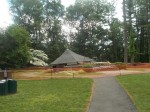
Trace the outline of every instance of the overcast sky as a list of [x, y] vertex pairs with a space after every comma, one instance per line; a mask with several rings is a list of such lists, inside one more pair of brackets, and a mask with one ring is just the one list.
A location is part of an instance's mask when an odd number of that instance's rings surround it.
[[[1, 15], [0, 20], [0, 27], [5, 27], [13, 23], [12, 20], [11, 14], [9, 10], [8, 2], [7, 1], [9, 0], [0, 0], [0, 17]], [[115, 0], [117, 1], [116, 10], [117, 12], [116, 17], [118, 17], [121, 21], [122, 19], [122, 10], [121, 6], [122, 8], [121, 4], [122, 0]], [[74, 4], [75, 0], [61, 0], [63, 5], [66, 7], [67, 7], [72, 4]], [[107, 0], [109, 1], [111, 0]]]

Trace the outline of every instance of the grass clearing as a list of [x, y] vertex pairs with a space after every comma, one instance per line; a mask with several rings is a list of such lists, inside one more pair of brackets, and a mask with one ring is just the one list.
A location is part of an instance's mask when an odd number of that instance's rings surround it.
[[92, 79], [79, 79], [75, 78], [77, 79], [61, 79], [41, 80], [23, 80], [18, 81], [18, 90], [17, 94], [10, 95], [4, 96], [0, 96], [0, 111], [3, 112], [85, 112], [90, 99], [91, 94], [92, 82], [93, 82]]
[[143, 74], [139, 75], [132, 75], [122, 76], [118, 76], [117, 78], [119, 81], [131, 96], [139, 112], [150, 112], [150, 74]]

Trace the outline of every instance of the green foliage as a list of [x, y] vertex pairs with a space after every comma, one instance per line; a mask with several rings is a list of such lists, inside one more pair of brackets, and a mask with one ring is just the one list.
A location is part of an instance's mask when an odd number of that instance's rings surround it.
[[0, 51], [0, 64], [2, 68], [7, 67], [21, 67], [25, 66], [28, 63], [29, 59], [30, 56], [28, 50], [29, 52], [30, 41], [30, 37], [28, 32], [23, 28], [19, 26], [14, 25], [10, 26], [6, 29], [5, 33], [1, 34], [4, 36], [0, 37], [1, 38], [0, 49], [1, 53]]
[[[46, 52], [49, 58], [48, 62], [50, 63], [54, 60], [63, 52], [66, 47], [66, 45], [78, 53], [92, 58], [96, 57], [98, 61], [108, 61], [112, 62], [123, 61], [123, 58], [127, 60], [127, 58], [132, 62], [136, 61], [139, 62], [150, 62], [150, 26], [149, 22], [150, 12], [150, 0], [123, 0], [125, 4], [125, 12], [124, 18], [127, 22], [124, 22], [125, 30], [125, 34], [123, 37], [122, 24], [124, 24], [114, 17], [115, 11], [114, 1], [111, 3], [105, 1], [107, 0], [76, 0], [74, 4], [68, 7], [65, 13], [65, 7], [61, 4], [61, 0], [10, 0], [10, 7], [14, 20], [15, 24], [23, 26], [29, 33], [31, 37], [31, 45], [33, 49], [42, 50]], [[70, 25], [70, 32], [63, 32], [62, 25]], [[126, 55], [122, 56], [124, 52]]]
[[116, 65], [124, 65], [126, 63], [122, 62], [115, 62]]
[[[66, 50], [64, 46], [65, 43], [63, 42], [59, 42], [56, 44], [49, 43], [48, 45], [48, 49], [46, 51], [47, 54], [49, 58], [50, 57], [48, 61], [48, 63], [50, 63], [56, 59]], [[64, 44], [63, 45], [63, 43], [64, 43]]]
[[85, 64], [81, 67], [86, 68], [92, 68], [94, 66], [91, 64]]
[[98, 59], [102, 58], [100, 56], [100, 55], [102, 51], [104, 51], [105, 48], [103, 48], [105, 43], [107, 43], [107, 30], [103, 28], [103, 26], [106, 22], [109, 19], [105, 16], [110, 14], [109, 10], [109, 5], [104, 2], [100, 0], [99, 1], [95, 0], [94, 1], [90, 0], [86, 1], [87, 0], [83, 0], [79, 1], [77, 0], [74, 5], [67, 8], [66, 17], [67, 20], [76, 28], [77, 32], [71, 37], [73, 41], [72, 40], [71, 46], [74, 50], [75, 51], [78, 53], [92, 58], [95, 57]]
[[50, 80], [26, 81], [18, 81], [18, 90], [17, 94], [9, 95], [8, 95], [4, 97], [0, 97], [0, 108], [2, 112], [11, 112], [9, 111], [15, 112], [13, 111], [22, 112], [50, 112], [48, 111], [55, 112], [82, 112], [86, 111], [86, 107], [90, 100], [91, 93], [92, 81], [91, 79], [54, 79]]
[[119, 80], [119, 81], [127, 91], [130, 95], [136, 106], [138, 110], [138, 112], [149, 112], [150, 110], [150, 88], [149, 90], [150, 86], [150, 74], [140, 74], [142, 75], [138, 75], [120, 76], [116, 78]]
[[129, 58], [133, 64], [135, 62], [133, 61], [144, 62], [148, 62], [150, 58], [149, 59], [150, 55], [148, 52], [150, 48], [150, 34], [149, 29], [150, 31], [149, 22], [150, 5], [150, 1], [148, 0], [142, 1], [144, 0], [125, 0], [126, 18], [127, 22], [126, 23], [126, 30], [128, 38], [128, 42]]
[[[58, 53], [64, 49], [64, 42], [65, 38], [62, 33], [61, 29], [61, 20], [63, 16], [64, 12], [64, 6], [62, 5], [60, 0], [10, 0], [10, 8], [12, 12], [12, 14], [14, 18], [14, 22], [26, 28], [26, 30], [30, 33], [31, 37], [31, 45], [33, 49], [36, 49], [45, 51], [47, 54], [50, 62], [56, 59], [59, 54], [60, 56], [60, 53]], [[56, 54], [52, 54], [54, 53], [52, 52], [56, 50], [54, 49], [51, 48], [55, 48], [56, 45], [58, 48], [56, 51]], [[55, 55], [57, 56], [52, 56]]]
[[[40, 0], [9, 0], [10, 2], [10, 8], [14, 17], [14, 21], [15, 23], [20, 25], [26, 28], [27, 31], [31, 34], [32, 34], [33, 38], [34, 36], [35, 38], [35, 41], [39, 41], [37, 40], [36, 40], [40, 36], [41, 36], [41, 32], [37, 32], [41, 30], [41, 22], [43, 18], [42, 16], [42, 12], [43, 8], [41, 3]], [[39, 36], [37, 37], [35, 36]]]
[[107, 56], [106, 55], [108, 56], [109, 56], [110, 59], [108, 59], [112, 62], [123, 61], [123, 53], [124, 55], [123, 50], [124, 49], [123, 46], [124, 40], [123, 42], [124, 38], [123, 40], [123, 34], [121, 30], [122, 29], [121, 27], [121, 23], [118, 19], [114, 18], [114, 20], [113, 18], [109, 25], [110, 27], [108, 34], [109, 37], [108, 38], [110, 42], [110, 44], [108, 44], [108, 48], [110, 49], [106, 52], [106, 54], [103, 58]]

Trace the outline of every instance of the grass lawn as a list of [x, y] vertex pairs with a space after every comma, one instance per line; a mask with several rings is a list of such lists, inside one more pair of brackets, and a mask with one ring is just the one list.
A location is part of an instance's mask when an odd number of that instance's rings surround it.
[[131, 96], [135, 104], [139, 111], [140, 112], [150, 112], [150, 74], [142, 74], [140, 75], [134, 75], [130, 76], [132, 75], [124, 76], [118, 76], [117, 78], [119, 81], [128, 92]]
[[74, 78], [76, 79], [62, 79], [42, 80], [31, 80], [27, 81], [23, 80], [18, 81], [18, 90], [17, 94], [15, 94], [4, 96], [0, 96], [0, 112], [85, 112], [90, 99], [92, 84], [93, 83], [92, 79], [80, 79]]

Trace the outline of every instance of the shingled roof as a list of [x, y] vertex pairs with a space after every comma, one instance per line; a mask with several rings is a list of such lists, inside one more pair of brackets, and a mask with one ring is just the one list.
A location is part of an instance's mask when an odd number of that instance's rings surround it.
[[75, 63], [82, 62], [92, 62], [93, 60], [87, 57], [77, 54], [74, 52], [68, 49], [63, 53], [63, 54], [50, 64], [52, 64], [52, 65], [67, 64]]

